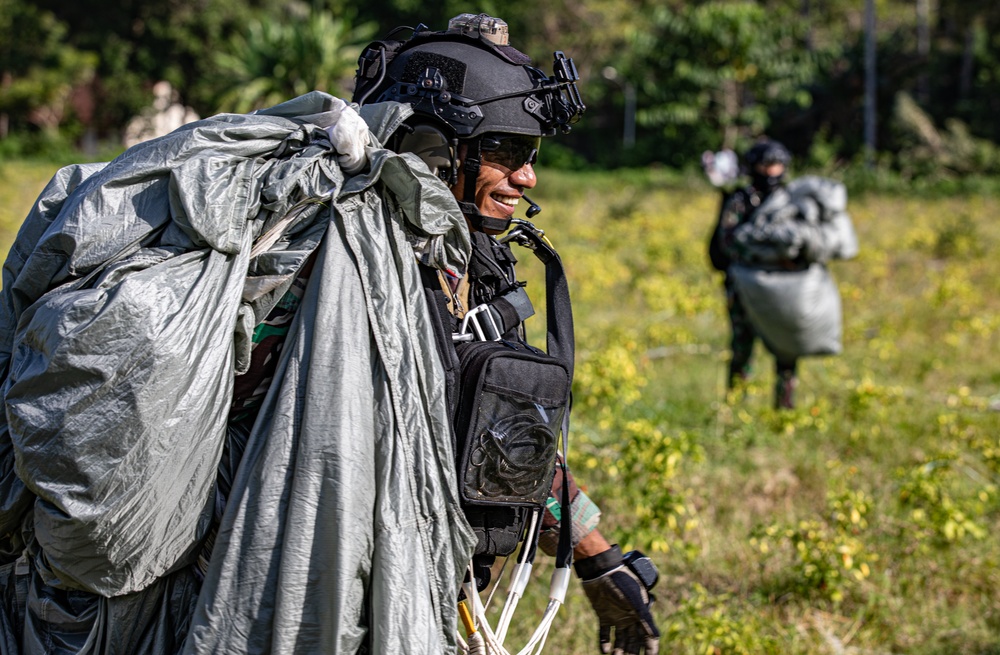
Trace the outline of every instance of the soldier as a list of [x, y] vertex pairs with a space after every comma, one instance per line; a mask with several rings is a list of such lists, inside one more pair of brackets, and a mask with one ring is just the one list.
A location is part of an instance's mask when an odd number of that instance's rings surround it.
[[750, 375], [753, 346], [758, 336], [776, 359], [774, 406], [779, 409], [794, 408], [798, 359], [802, 356], [836, 354], [841, 350], [841, 311], [838, 291], [825, 265], [829, 259], [853, 257], [857, 252], [856, 238], [846, 208], [846, 191], [841, 183], [809, 175], [786, 183], [786, 171], [791, 158], [787, 149], [777, 141], [763, 139], [750, 148], [744, 158], [744, 171], [750, 175], [749, 185], [724, 194], [718, 222], [709, 244], [709, 256], [713, 266], [725, 274], [724, 285], [732, 332], [728, 381], [730, 390], [740, 385]]
[[[409, 41], [370, 48], [361, 58], [354, 98], [359, 103], [396, 101], [409, 104], [415, 113], [387, 143], [392, 150], [415, 153], [450, 187], [471, 229], [473, 252], [467, 276], [451, 280], [441, 271], [430, 285], [446, 304], [442, 357], [447, 364], [454, 356], [451, 334], [466, 313], [505, 297], [519, 307], [530, 304], [516, 275], [511, 248], [494, 238], [508, 229], [521, 200], [529, 204], [529, 217], [537, 207], [524, 196], [537, 182], [534, 167], [542, 138], [567, 130], [585, 109], [573, 82], [576, 76], [571, 61], [558, 52], [555, 56], [556, 77], [549, 78], [532, 66], [529, 58], [507, 43], [507, 25], [495, 17], [464, 15], [452, 20], [447, 32], [432, 32], [419, 26]], [[571, 521], [576, 570], [600, 622], [599, 645], [601, 652], [656, 654], [659, 634], [649, 610], [652, 599], [648, 589], [620, 551], [596, 529], [600, 511], [569, 476], [570, 515], [561, 518]], [[477, 551], [487, 564], [492, 563], [490, 545], [521, 533], [522, 523], [509, 512], [484, 513], [480, 508], [466, 508], [481, 543]], [[548, 509], [543, 521], [542, 547], [554, 555], [559, 521]], [[523, 318], [531, 314], [523, 309], [499, 330], [507, 340], [524, 342]], [[562, 475], [555, 475], [548, 508], [558, 508], [562, 484]], [[382, 66], [386, 52], [393, 52], [389, 65]]]

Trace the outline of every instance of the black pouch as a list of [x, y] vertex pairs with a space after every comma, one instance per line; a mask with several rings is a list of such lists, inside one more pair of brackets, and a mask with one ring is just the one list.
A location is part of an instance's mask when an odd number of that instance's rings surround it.
[[568, 409], [572, 374], [562, 362], [542, 352], [520, 343], [504, 341], [474, 341], [456, 344], [461, 370], [460, 394], [455, 424], [456, 452], [461, 498], [464, 504], [484, 506], [541, 507], [548, 496], [554, 472], [559, 438]]
[[[454, 342], [458, 366], [457, 398], [453, 424], [459, 492], [466, 515], [478, 538], [476, 556], [507, 556], [514, 550], [531, 513], [543, 511], [556, 469], [556, 451], [566, 447], [574, 357], [573, 323], [568, 288], [560, 258], [538, 229], [523, 220], [504, 237], [530, 249], [545, 265], [547, 353], [516, 339], [503, 339], [513, 325], [534, 312], [519, 295], [524, 289], [505, 293], [489, 302], [489, 307], [479, 306], [466, 315], [461, 332], [463, 336]], [[470, 335], [465, 324], [476, 310], [483, 311]]]

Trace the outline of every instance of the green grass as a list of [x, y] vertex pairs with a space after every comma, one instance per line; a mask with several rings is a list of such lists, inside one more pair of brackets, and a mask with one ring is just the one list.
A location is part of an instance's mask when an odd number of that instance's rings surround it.
[[[844, 301], [845, 352], [840, 357], [803, 360], [798, 409], [781, 414], [770, 409], [773, 359], [759, 348], [754, 379], [743, 397], [726, 399], [724, 375], [728, 330], [719, 278], [708, 266], [704, 244], [717, 210], [718, 197], [699, 183], [646, 170], [638, 175], [544, 175], [533, 197], [547, 209], [538, 217], [568, 264], [578, 326], [578, 371], [572, 462], [606, 512], [601, 528], [625, 544], [652, 552], [664, 575], [656, 608], [668, 653], [1000, 653], [1000, 549], [997, 545], [1000, 420], [1000, 262], [993, 256], [1000, 242], [997, 195], [914, 198], [867, 193], [852, 200], [850, 207], [863, 249], [857, 260], [832, 264]], [[585, 652], [593, 646], [595, 627], [586, 605], [574, 602], [553, 641], [552, 653]], [[672, 473], [655, 462], [672, 448], [679, 462]], [[774, 534], [766, 554], [753, 536], [770, 528]], [[652, 429], [674, 439], [674, 447], [647, 438]], [[862, 504], [860, 521], [841, 511], [853, 502]]]
[[55, 171], [57, 167], [49, 163], [19, 161], [17, 162], [0, 162], [0, 250], [6, 254], [24, 218], [27, 214], [36, 198]]
[[[654, 612], [664, 634], [663, 653], [902, 653], [927, 655], [1000, 653], [1000, 492], [1000, 257], [1000, 201], [995, 195], [924, 197], [867, 193], [852, 199], [850, 208], [863, 249], [857, 260], [832, 264], [844, 301], [844, 354], [835, 358], [803, 360], [798, 409], [780, 414], [770, 408], [773, 359], [758, 350], [755, 377], [741, 397], [726, 398], [724, 381], [728, 328], [719, 279], [706, 262], [705, 241], [717, 210], [718, 196], [694, 178], [652, 171], [574, 174], [543, 171], [533, 198], [545, 208], [537, 218], [563, 256], [569, 274], [578, 334], [577, 381], [570, 459], [578, 476], [605, 511], [601, 529], [627, 548], [638, 547], [652, 556], [662, 571]], [[53, 167], [10, 163], [0, 165], [0, 236], [4, 250]], [[575, 581], [545, 650], [556, 655], [595, 652], [597, 624]], [[527, 624], [543, 605], [549, 570], [538, 570], [509, 642], [523, 644]], [[531, 255], [519, 250], [530, 293], [542, 304], [543, 278]]]

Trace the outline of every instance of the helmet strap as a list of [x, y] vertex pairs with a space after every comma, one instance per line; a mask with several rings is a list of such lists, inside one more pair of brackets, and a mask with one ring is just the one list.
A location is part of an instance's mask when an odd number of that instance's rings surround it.
[[477, 137], [469, 141], [465, 159], [463, 163], [464, 173], [464, 181], [463, 200], [458, 203], [460, 209], [475, 229], [479, 231], [487, 231], [504, 232], [510, 227], [510, 219], [503, 219], [482, 215], [475, 201], [476, 188], [481, 166], [481, 137]]

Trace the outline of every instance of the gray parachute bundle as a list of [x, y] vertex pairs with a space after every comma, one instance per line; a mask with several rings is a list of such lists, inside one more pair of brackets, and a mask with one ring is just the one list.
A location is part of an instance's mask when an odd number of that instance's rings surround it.
[[780, 359], [786, 360], [806, 356], [839, 354], [842, 349], [842, 315], [839, 291], [826, 266], [815, 262], [803, 271], [772, 271], [735, 265], [728, 271], [736, 286], [752, 324], [770, 351]]
[[[754, 327], [770, 351], [780, 359], [839, 354], [842, 349], [842, 311], [840, 295], [835, 282], [826, 265], [830, 259], [849, 259], [857, 255], [858, 244], [851, 220], [846, 211], [847, 193], [843, 184], [826, 178], [807, 176], [795, 180], [768, 198], [751, 220], [737, 229], [736, 237], [754, 256], [755, 262], [734, 264], [727, 269]], [[792, 270], [777, 263], [792, 259], [800, 264]]]
[[[360, 116], [328, 94], [314, 92], [253, 115], [224, 114], [131, 148], [110, 164], [63, 168], [44, 191], [21, 229], [4, 266], [0, 310], [0, 380], [6, 409], [0, 420], [0, 654], [71, 652], [81, 655], [207, 653], [455, 652], [455, 598], [475, 541], [459, 505], [442, 370], [414, 253], [420, 242], [422, 259], [447, 270], [464, 271], [470, 247], [465, 220], [449, 190], [417, 159], [377, 145], [413, 113], [406, 105], [379, 103]], [[247, 370], [253, 330], [281, 297], [310, 255], [315, 263], [267, 393], [240, 458], [231, 454], [228, 421], [234, 375]], [[368, 167], [345, 176], [333, 137], [349, 116], [364, 121]], [[222, 516], [213, 520], [221, 469], [233, 475]], [[201, 553], [208, 559], [203, 581], [193, 566]]]

